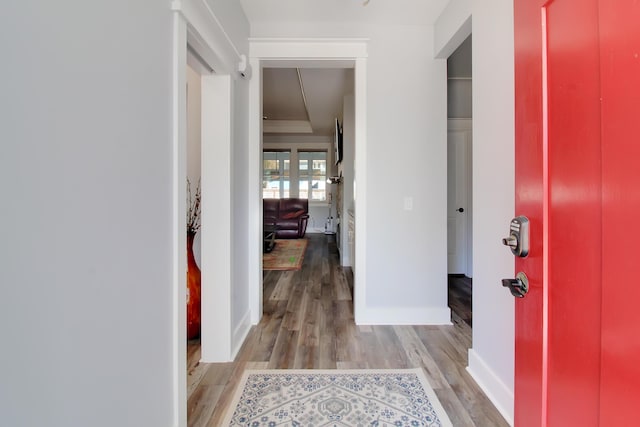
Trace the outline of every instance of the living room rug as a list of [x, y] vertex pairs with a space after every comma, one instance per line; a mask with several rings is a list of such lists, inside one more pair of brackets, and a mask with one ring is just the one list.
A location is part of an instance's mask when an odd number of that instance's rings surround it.
[[405, 426], [452, 427], [451, 422], [428, 382], [422, 369], [377, 370], [246, 370], [236, 390], [234, 398], [226, 416], [224, 426], [253, 426], [257, 427], [288, 426], [341, 426]]
[[274, 249], [269, 253], [263, 253], [263, 270], [298, 270], [301, 268], [307, 244], [307, 239], [276, 239]]

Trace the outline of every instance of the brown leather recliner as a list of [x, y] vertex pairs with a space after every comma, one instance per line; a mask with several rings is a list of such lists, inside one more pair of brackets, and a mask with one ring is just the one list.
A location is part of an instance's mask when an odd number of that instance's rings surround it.
[[263, 223], [266, 225], [277, 225], [276, 238], [283, 239], [303, 238], [305, 234], [308, 220], [308, 199], [294, 198], [285, 198], [281, 199], [263, 199]]

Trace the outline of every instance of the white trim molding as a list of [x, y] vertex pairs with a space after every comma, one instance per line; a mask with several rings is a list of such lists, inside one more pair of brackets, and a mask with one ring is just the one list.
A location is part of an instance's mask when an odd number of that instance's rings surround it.
[[186, 358], [186, 215], [187, 142], [187, 123], [186, 64], [187, 58], [186, 23], [180, 14], [175, 13], [173, 17], [172, 102], [172, 231], [173, 238], [172, 245], [172, 350], [173, 362], [172, 385], [173, 417], [172, 426], [187, 426]]
[[437, 20], [434, 26], [434, 46], [435, 58], [447, 59], [455, 50], [472, 32], [472, 0], [459, 0], [448, 4]]
[[250, 318], [251, 314], [248, 309], [243, 316], [241, 320], [234, 330], [232, 336], [231, 351], [231, 355], [235, 358], [239, 351], [242, 345], [250, 330], [251, 326]]
[[249, 239], [247, 259], [248, 263], [249, 302], [250, 320], [251, 324], [257, 324], [262, 316], [263, 290], [262, 254], [263, 240], [262, 224], [263, 220], [261, 174], [262, 176], [262, 128], [263, 124], [262, 115], [262, 74], [260, 60], [255, 58], [249, 58], [250, 65], [254, 71], [254, 75], [249, 84], [249, 115], [248, 119], [249, 145], [248, 156], [249, 167], [247, 171], [249, 187], [247, 204], [248, 208], [248, 235]]
[[451, 312], [449, 308], [417, 307], [375, 308], [367, 307], [359, 312], [359, 319], [356, 323], [360, 325], [451, 325]]
[[478, 354], [473, 349], [469, 349], [468, 354], [469, 365], [466, 369], [472, 377], [509, 424], [509, 425], [514, 426], [514, 395], [512, 391], [513, 387], [507, 386], [491, 369]]
[[[297, 39], [251, 38], [249, 47], [251, 63], [255, 76], [250, 81], [249, 153], [250, 163], [258, 167], [249, 169], [249, 225], [252, 230], [258, 228], [257, 238], [262, 235], [261, 176], [261, 155], [263, 146], [262, 123], [262, 70], [264, 66], [275, 67], [313, 67], [354, 68], [355, 82], [355, 108], [356, 112], [355, 127], [355, 162], [357, 166], [355, 177], [358, 187], [358, 192], [355, 196], [355, 219], [358, 229], [356, 236], [356, 257], [359, 268], [354, 280], [355, 297], [354, 308], [357, 324], [359, 319], [358, 314], [364, 310], [366, 301], [365, 261], [366, 257], [365, 251], [366, 221], [364, 214], [366, 206], [366, 77], [367, 39], [360, 38], [348, 39]], [[262, 291], [262, 254], [256, 250], [249, 254], [250, 304], [251, 322], [257, 325], [262, 315], [263, 296]]]
[[285, 59], [308, 60], [321, 60], [325, 59], [334, 60], [338, 60], [343, 59], [350, 60], [367, 57], [367, 45], [368, 39], [364, 38], [347, 39], [325, 38], [302, 38], [298, 39], [282, 38], [250, 38], [250, 56], [265, 60], [274, 59], [281, 60]]
[[302, 133], [309, 134], [313, 133], [313, 130], [311, 124], [308, 120], [266, 120], [263, 125], [263, 133]]
[[355, 87], [354, 94], [355, 124], [354, 179], [354, 189], [353, 193], [354, 201], [354, 225], [355, 230], [353, 244], [355, 248], [354, 257], [351, 261], [353, 266], [358, 266], [354, 270], [354, 318], [356, 324], [363, 324], [367, 317], [365, 313], [367, 309], [366, 290], [367, 261], [366, 257], [367, 239], [367, 222], [365, 213], [367, 208], [367, 121], [367, 63], [365, 58], [358, 58], [355, 63], [354, 77]]
[[199, 56], [218, 74], [228, 74], [236, 78], [240, 76], [238, 69], [243, 57], [226, 32], [218, 19], [205, 0], [173, 0], [172, 9], [182, 15], [187, 23], [187, 42], [190, 47], [196, 50]]
[[[172, 231], [174, 239], [172, 245], [173, 262], [172, 281], [173, 290], [172, 303], [173, 316], [172, 335], [173, 372], [172, 376], [173, 426], [187, 426], [186, 354], [186, 168], [187, 125], [186, 120], [186, 67], [190, 54], [202, 62], [202, 71], [209, 73], [215, 72], [216, 76], [208, 75], [207, 83], [211, 83], [217, 90], [225, 95], [226, 106], [213, 101], [213, 105], [228, 116], [232, 108], [229, 92], [231, 85], [230, 79], [240, 78], [239, 67], [242, 56], [205, 0], [173, 0], [171, 6], [173, 13], [173, 41], [172, 80], [173, 89], [172, 110], [172, 125], [173, 173], [172, 182], [173, 216]], [[216, 330], [203, 326], [203, 358], [231, 360], [231, 337], [230, 298], [231, 292], [230, 261], [222, 263], [226, 279], [224, 290], [205, 284], [212, 273], [203, 268], [203, 296], [207, 293], [221, 296], [226, 301], [218, 300], [220, 306], [227, 307], [225, 312], [214, 310], [203, 316], [204, 324], [207, 316], [222, 320], [216, 323]], [[226, 126], [221, 128], [227, 143], [220, 150], [226, 150], [226, 159], [230, 161], [230, 131], [227, 117]], [[216, 243], [207, 242], [203, 238], [203, 247], [209, 252], [218, 250], [225, 243], [216, 238]], [[230, 253], [230, 235], [224, 237], [227, 245], [222, 248], [224, 253]], [[244, 327], [233, 330], [234, 337], [246, 335]], [[220, 228], [231, 232], [231, 222], [227, 211], [227, 221], [230, 226]], [[215, 338], [208, 343], [204, 338], [208, 334]], [[209, 147], [204, 150], [215, 151], [216, 147]], [[229, 180], [228, 169], [225, 176]], [[222, 348], [215, 347], [219, 343]]]

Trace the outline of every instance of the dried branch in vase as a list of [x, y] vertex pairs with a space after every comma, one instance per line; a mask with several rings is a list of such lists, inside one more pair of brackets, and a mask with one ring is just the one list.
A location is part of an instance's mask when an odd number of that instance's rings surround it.
[[191, 183], [189, 179], [187, 179], [187, 203], [188, 207], [187, 218], [187, 232], [194, 234], [200, 229], [201, 197], [201, 187], [199, 179], [194, 193], [192, 193]]

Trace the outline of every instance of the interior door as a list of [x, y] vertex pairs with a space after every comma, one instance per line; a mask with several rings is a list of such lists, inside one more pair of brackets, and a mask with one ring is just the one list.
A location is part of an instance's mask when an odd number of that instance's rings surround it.
[[468, 225], [469, 206], [468, 202], [469, 162], [471, 146], [472, 124], [471, 119], [449, 119], [448, 124], [448, 142], [447, 169], [448, 173], [447, 188], [448, 199], [447, 206], [448, 260], [448, 274], [464, 274], [471, 277], [471, 273], [468, 269], [468, 240], [469, 236]]
[[530, 289], [526, 295], [516, 301], [515, 426], [544, 426], [593, 425], [599, 414], [601, 266], [601, 165], [600, 114], [600, 74], [598, 40], [598, 0], [515, 0], [516, 156], [516, 214], [529, 217], [531, 250], [527, 258], [516, 258], [516, 270], [528, 276]]

